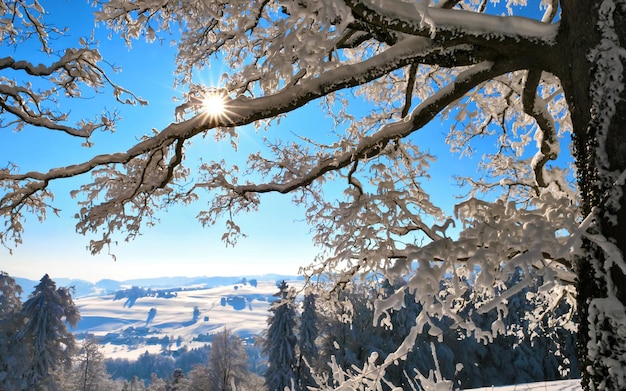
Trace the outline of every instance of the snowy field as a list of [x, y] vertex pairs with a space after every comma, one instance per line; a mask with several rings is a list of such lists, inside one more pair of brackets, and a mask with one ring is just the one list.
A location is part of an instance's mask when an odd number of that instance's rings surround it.
[[[238, 284], [210, 288], [182, 290], [175, 293], [175, 297], [168, 298], [156, 297], [142, 297], [133, 302], [125, 298], [115, 300], [115, 295], [94, 296], [75, 299], [82, 319], [73, 331], [78, 334], [89, 333], [113, 342], [104, 343], [102, 351], [107, 357], [132, 359], [147, 351], [155, 353], [165, 349], [175, 350], [183, 346], [190, 348], [199, 347], [207, 343], [202, 338], [227, 328], [242, 337], [259, 335], [266, 327], [270, 303], [275, 299], [273, 295], [278, 291], [274, 282], [258, 282], [257, 286]], [[156, 309], [156, 314], [149, 320], [150, 309]], [[289, 282], [290, 287], [298, 287], [301, 282]], [[194, 307], [198, 308], [199, 314], [194, 321]], [[169, 338], [169, 343], [163, 342], [165, 337]]]
[[469, 390], [467, 391], [539, 391], [581, 391], [582, 389], [580, 384], [580, 380], [576, 379], [574, 380], [570, 380], [550, 382], [545, 382], [526, 384], [498, 387], [486, 387]]

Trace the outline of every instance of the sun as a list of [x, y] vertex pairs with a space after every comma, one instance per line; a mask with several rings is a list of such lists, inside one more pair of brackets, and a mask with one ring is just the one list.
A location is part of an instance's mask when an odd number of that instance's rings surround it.
[[224, 115], [226, 110], [226, 99], [224, 95], [218, 91], [211, 91], [205, 95], [202, 102], [203, 112], [207, 114], [212, 117], [219, 117]]

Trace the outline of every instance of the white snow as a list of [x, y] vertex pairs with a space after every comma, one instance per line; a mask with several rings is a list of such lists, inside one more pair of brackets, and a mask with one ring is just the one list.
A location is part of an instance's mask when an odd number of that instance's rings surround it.
[[[132, 306], [124, 306], [127, 299], [114, 300], [114, 295], [84, 297], [75, 300], [82, 318], [74, 332], [79, 333], [87, 332], [101, 338], [110, 333], [121, 333], [130, 327], [149, 329], [149, 334], [143, 339], [170, 337], [169, 349], [175, 350], [179, 348], [176, 344], [178, 337], [182, 340], [181, 347], [195, 348], [206, 344], [206, 341], [192, 341], [198, 335], [213, 334], [227, 328], [240, 336], [259, 335], [266, 327], [270, 302], [275, 299], [272, 295], [278, 291], [274, 282], [258, 282], [257, 287], [239, 284], [200, 289], [179, 291], [176, 297], [168, 298], [146, 297], [137, 299]], [[162, 350], [161, 343], [151, 344], [141, 342], [133, 346], [107, 343], [102, 345], [102, 352], [109, 358], [124, 358], [133, 359], [147, 351], [154, 353]], [[245, 307], [237, 310], [226, 299], [235, 297], [245, 298]], [[156, 315], [150, 323], [145, 323], [151, 308], [156, 308]], [[196, 322], [192, 322], [193, 311], [196, 305], [201, 313]], [[289, 286], [298, 288], [302, 282], [290, 281]]]
[[522, 37], [551, 40], [557, 32], [558, 24], [551, 24], [528, 18], [515, 16], [498, 16], [453, 9], [443, 9], [434, 7], [418, 8], [412, 3], [401, 1], [389, 1], [379, 2], [372, 0], [362, 2], [382, 15], [403, 20], [414, 20], [416, 25], [420, 26], [424, 25], [424, 21], [439, 29], [446, 29], [470, 33], [487, 33], [504, 37], [524, 36]]
[[502, 387], [485, 387], [472, 390], [475, 391], [581, 391], [582, 389], [580, 382], [577, 378], [573, 380], [569, 380], [548, 382], [542, 382], [526, 384], [506, 386]]

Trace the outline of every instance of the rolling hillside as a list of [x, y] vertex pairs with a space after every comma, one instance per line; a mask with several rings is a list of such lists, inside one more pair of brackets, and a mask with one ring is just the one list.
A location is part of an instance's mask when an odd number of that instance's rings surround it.
[[[97, 336], [103, 347], [103, 353], [108, 357], [135, 358], [146, 351], [176, 350], [184, 346], [191, 348], [203, 345], [210, 339], [210, 335], [219, 331], [226, 327], [243, 338], [247, 338], [261, 334], [265, 328], [270, 304], [274, 299], [273, 294], [277, 292], [275, 281], [254, 281], [254, 283], [242, 283], [209, 288], [198, 286], [154, 290], [141, 288], [122, 290], [114, 294], [80, 297], [75, 300], [82, 318], [74, 331], [79, 338], [84, 338], [89, 335]], [[302, 282], [290, 281], [290, 287], [300, 286]], [[194, 312], [195, 306], [199, 310]]]

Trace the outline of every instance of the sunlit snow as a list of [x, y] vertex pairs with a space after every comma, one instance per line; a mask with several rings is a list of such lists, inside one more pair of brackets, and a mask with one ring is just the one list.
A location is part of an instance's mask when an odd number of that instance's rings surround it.
[[467, 391], [541, 391], [581, 391], [582, 389], [579, 379], [575, 379], [569, 380], [547, 382], [542, 382], [526, 384], [505, 386], [501, 387], [486, 387], [469, 390]]
[[[274, 300], [273, 294], [277, 292], [275, 282], [258, 282], [257, 287], [247, 284], [238, 284], [208, 288], [189, 288], [175, 292], [176, 296], [171, 298], [155, 297], [141, 297], [129, 304], [126, 298], [115, 300], [115, 295], [92, 296], [75, 299], [81, 315], [81, 320], [74, 331], [80, 337], [82, 333], [90, 333], [104, 340], [102, 352], [109, 358], [126, 358], [133, 359], [147, 351], [155, 353], [163, 349], [162, 343], [147, 343], [150, 339], [155, 340], [169, 337], [170, 343], [165, 347], [173, 350], [178, 349], [177, 343], [190, 349], [205, 345], [207, 341], [199, 337], [217, 333], [226, 328], [241, 336], [260, 335], [267, 325], [269, 304]], [[140, 342], [130, 345], [107, 342], [117, 336], [118, 341], [128, 334], [133, 327], [132, 337], [136, 337]], [[147, 324], [148, 314], [151, 308], [156, 308], [156, 316]], [[198, 319], [193, 321], [193, 312], [196, 305], [200, 312]], [[302, 282], [289, 282], [289, 286], [296, 287]]]

